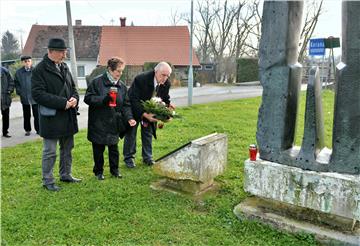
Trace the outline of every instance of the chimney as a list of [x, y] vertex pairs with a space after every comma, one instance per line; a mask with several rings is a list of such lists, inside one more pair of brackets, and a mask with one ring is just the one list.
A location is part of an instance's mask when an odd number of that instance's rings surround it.
[[75, 25], [77, 26], [81, 26], [82, 24], [82, 20], [75, 20]]
[[126, 25], [126, 17], [120, 17], [120, 19], [121, 27], [125, 27]]

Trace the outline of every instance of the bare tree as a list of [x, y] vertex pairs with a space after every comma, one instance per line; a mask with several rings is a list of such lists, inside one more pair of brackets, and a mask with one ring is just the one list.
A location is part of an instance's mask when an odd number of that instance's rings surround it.
[[[306, 0], [305, 4], [306, 8], [304, 12], [305, 14], [303, 23], [304, 23], [301, 33], [299, 47], [299, 61], [303, 61], [307, 54], [307, 45], [309, 40], [313, 34], [318, 21], [319, 17], [322, 13], [323, 9], [323, 0]], [[246, 37], [245, 41], [242, 47], [244, 49], [240, 53], [238, 57], [244, 54], [248, 56], [257, 56], [261, 34], [261, 25], [262, 17], [259, 8], [259, 1], [255, 0], [252, 5], [254, 16], [251, 20], [245, 21], [248, 25], [253, 25], [249, 27], [250, 33]]]
[[302, 62], [307, 54], [307, 45], [310, 38], [311, 38], [318, 21], [319, 17], [322, 13], [323, 0], [318, 1], [316, 0], [308, 0], [305, 2], [306, 8], [304, 23], [301, 33], [299, 47], [300, 47], [299, 54], [299, 61]]
[[[230, 53], [231, 56], [235, 56], [235, 58], [238, 58], [244, 54], [249, 56], [250, 52], [248, 52], [249, 48], [253, 45], [253, 40], [251, 36], [254, 31], [252, 30], [255, 29], [259, 26], [259, 22], [255, 19], [257, 14], [259, 1], [255, 0], [251, 2], [247, 1], [247, 3], [244, 1], [239, 3], [237, 7], [236, 19], [235, 30], [236, 28], [236, 33], [234, 37], [234, 42], [231, 48]], [[255, 43], [255, 48], [257, 45]]]
[[[255, 57], [258, 55], [259, 45], [261, 33], [261, 25], [262, 17], [260, 11], [260, 4], [261, 0], [198, 0], [195, 11], [194, 26], [194, 33], [197, 43], [196, 49], [200, 62], [215, 62], [217, 71], [217, 81], [228, 82], [232, 82], [236, 69], [236, 60], [242, 56]], [[304, 25], [301, 32], [300, 43], [299, 59], [301, 62], [306, 53], [306, 46], [316, 26], [319, 17], [322, 12], [323, 0], [318, 1], [314, 0], [306, 0], [306, 7], [304, 19]], [[180, 17], [190, 23], [190, 19], [188, 15], [183, 14], [179, 15], [175, 12], [172, 16], [173, 24], [177, 23], [179, 18], [174, 17]]]
[[[242, 55], [255, 54], [251, 46], [258, 47], [258, 36], [253, 37], [255, 32], [260, 33], [254, 29], [260, 29], [260, 18], [255, 18], [260, 15], [258, 12], [259, 0], [238, 0], [234, 1], [230, 0], [198, 0], [196, 3], [194, 26], [194, 33], [197, 43], [196, 49], [200, 62], [212, 62], [216, 63], [217, 75], [217, 81], [232, 82], [236, 72], [236, 59]], [[174, 25], [177, 21], [177, 12], [172, 15], [172, 22]], [[182, 14], [181, 17], [189, 23], [189, 16]], [[252, 44], [254, 38], [256, 43]]]
[[171, 10], [170, 16], [171, 20], [170, 18], [171, 24], [173, 26], [177, 26], [178, 24], [182, 19], [182, 15], [178, 13], [178, 12], [177, 8], [174, 12], [174, 10]]
[[201, 62], [210, 62], [213, 53], [210, 48], [210, 33], [213, 32], [214, 20], [219, 10], [218, 8], [214, 8], [215, 4], [214, 1], [203, 0], [197, 2], [197, 6], [196, 10], [199, 14], [200, 20], [196, 22], [194, 33], [194, 35], [197, 40], [198, 44], [198, 51]]
[[224, 54], [228, 45], [231, 41], [230, 36], [231, 38], [231, 33], [237, 13], [237, 9], [234, 5], [230, 5], [227, 0], [224, 1], [221, 6], [221, 0], [219, 0], [217, 4], [217, 10], [215, 14], [215, 22], [216, 28], [211, 30], [209, 35], [211, 48], [214, 53], [215, 57], [221, 58]]
[[214, 58], [217, 64], [217, 81], [227, 82], [228, 75], [225, 71], [225, 57], [229, 54], [226, 54], [232, 41], [231, 38], [233, 37], [232, 32], [234, 28], [234, 24], [238, 9], [235, 5], [229, 4], [228, 0], [223, 1], [219, 0], [216, 5], [218, 10], [215, 15], [214, 19], [215, 23], [214, 28], [209, 32], [210, 46], [212, 51], [214, 55]]
[[250, 7], [251, 8], [254, 15], [252, 19], [248, 21], [251, 25], [251, 28], [249, 28], [249, 33], [245, 42], [243, 46], [243, 53], [239, 55], [239, 57], [243, 55], [244, 54], [249, 57], [257, 57], [258, 55], [259, 46], [261, 35], [261, 28], [262, 16], [260, 12], [259, 7], [260, 2], [259, 0], [255, 0]]

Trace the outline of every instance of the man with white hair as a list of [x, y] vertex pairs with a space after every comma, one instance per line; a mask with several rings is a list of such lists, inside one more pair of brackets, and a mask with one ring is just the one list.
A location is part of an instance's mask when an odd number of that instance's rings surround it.
[[172, 70], [169, 64], [165, 62], [161, 62], [156, 65], [154, 69], [143, 73], [136, 76], [129, 90], [129, 96], [134, 117], [137, 123], [136, 126], [132, 127], [125, 135], [123, 151], [124, 161], [128, 168], [134, 168], [135, 166], [134, 159], [136, 151], [136, 137], [138, 124], [141, 124], [142, 155], [143, 163], [150, 166], [154, 164], [152, 156], [152, 136], [156, 137], [156, 122], [158, 121], [153, 114], [145, 112], [141, 102], [148, 100], [155, 96], [160, 97], [165, 104], [169, 107], [174, 108], [174, 107], [170, 102], [170, 98], [169, 94], [170, 84], [169, 78], [171, 74]]

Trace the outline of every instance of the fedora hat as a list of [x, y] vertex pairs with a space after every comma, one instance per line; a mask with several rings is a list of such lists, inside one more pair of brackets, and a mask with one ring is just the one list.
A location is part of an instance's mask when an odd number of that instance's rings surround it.
[[59, 50], [65, 50], [69, 48], [67, 46], [66, 48], [65, 41], [63, 39], [59, 38], [53, 38], [49, 40], [48, 47], [47, 47], [48, 49]]

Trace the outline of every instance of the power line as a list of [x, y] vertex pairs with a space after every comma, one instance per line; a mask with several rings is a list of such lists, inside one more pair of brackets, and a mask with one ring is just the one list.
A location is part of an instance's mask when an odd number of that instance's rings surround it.
[[[86, 1], [89, 6], [95, 10], [98, 10], [89, 2], [91, 1], [86, 0], [88, 1]], [[95, 12], [100, 16], [98, 17], [102, 18], [105, 23], [108, 21], [100, 14], [96, 12], [98, 11]]]

